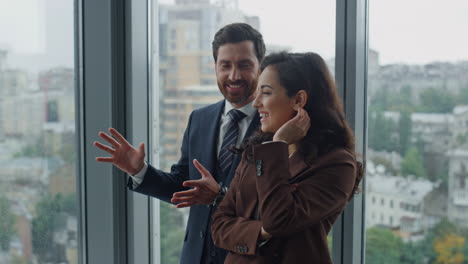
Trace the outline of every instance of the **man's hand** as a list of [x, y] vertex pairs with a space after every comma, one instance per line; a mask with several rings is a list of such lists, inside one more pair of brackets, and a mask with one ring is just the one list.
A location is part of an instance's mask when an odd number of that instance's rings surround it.
[[102, 162], [111, 163], [123, 171], [131, 175], [135, 175], [144, 167], [145, 149], [144, 143], [140, 143], [138, 149], [136, 149], [118, 132], [114, 129], [110, 127], [109, 131], [112, 137], [105, 133], [101, 131], [98, 135], [113, 146], [111, 147], [107, 146], [96, 141], [94, 142], [94, 146], [112, 155], [111, 157], [97, 157], [95, 161]]
[[202, 176], [201, 180], [192, 180], [184, 181], [183, 184], [184, 187], [193, 187], [193, 189], [188, 190], [174, 193], [171, 202], [177, 204], [176, 207], [179, 208], [189, 207], [193, 205], [208, 204], [212, 203], [219, 192], [221, 188], [212, 176], [210, 172], [204, 167], [194, 158], [193, 163]]

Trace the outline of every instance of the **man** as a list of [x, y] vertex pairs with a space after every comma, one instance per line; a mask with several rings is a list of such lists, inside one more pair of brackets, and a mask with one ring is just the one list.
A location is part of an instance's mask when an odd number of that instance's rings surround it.
[[176, 204], [178, 208], [191, 207], [185, 235], [181, 259], [181, 264], [206, 263], [222, 264], [227, 252], [214, 246], [210, 234], [211, 217], [221, 199], [229, 186], [241, 157], [228, 150], [234, 145], [238, 146], [259, 126], [259, 117], [252, 104], [259, 74], [259, 65], [265, 54], [265, 46], [261, 34], [246, 23], [234, 23], [221, 28], [215, 35], [212, 45], [218, 87], [225, 99], [219, 102], [197, 110], [191, 113], [182, 143], [180, 161], [172, 166], [171, 172], [161, 171], [144, 162], [145, 155], [143, 142], [137, 149], [132, 146], [112, 127], [109, 131], [113, 137], [101, 131], [98, 135], [112, 145], [112, 147], [94, 141], [94, 145], [112, 155], [112, 157], [97, 157], [97, 161], [111, 163], [130, 175], [128, 186], [131, 190]]

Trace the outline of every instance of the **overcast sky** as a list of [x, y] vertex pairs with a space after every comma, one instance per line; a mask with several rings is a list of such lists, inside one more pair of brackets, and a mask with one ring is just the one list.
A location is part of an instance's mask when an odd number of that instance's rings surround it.
[[[379, 52], [381, 64], [398, 62], [411, 63], [425, 63], [436, 60], [451, 61], [468, 60], [468, 0], [369, 0], [369, 46]], [[334, 57], [335, 25], [335, 0], [292, 0], [282, 1], [260, 0], [239, 0], [240, 8], [250, 15], [259, 15], [261, 22], [261, 29], [266, 41], [277, 43], [284, 43], [294, 47], [298, 51], [309, 50], [318, 51], [326, 57]], [[288, 8], [285, 8], [284, 3], [288, 3]]]
[[[447, 61], [468, 60], [468, 0], [369, 0], [370, 6], [370, 47], [378, 51], [382, 64], [399, 62], [408, 63], [425, 63], [436, 60]], [[250, 15], [260, 16], [261, 30], [267, 43], [292, 47], [294, 51], [315, 51], [327, 58], [334, 57], [335, 37], [335, 0], [287, 0], [283, 1], [261, 0], [239, 0], [240, 9]], [[45, 42], [44, 2], [58, 0], [0, 0], [0, 47], [6, 45], [21, 53], [36, 53], [44, 50]], [[64, 2], [69, 1], [71, 6], [73, 0], [60, 0]], [[172, 0], [163, 0], [167, 2]]]

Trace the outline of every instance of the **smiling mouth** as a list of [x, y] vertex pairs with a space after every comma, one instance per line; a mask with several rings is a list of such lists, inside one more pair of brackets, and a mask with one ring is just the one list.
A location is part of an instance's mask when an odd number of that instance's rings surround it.
[[230, 91], [237, 92], [241, 91], [245, 86], [246, 88], [246, 86], [245, 82], [240, 82], [242, 83], [230, 83], [225, 85], [226, 88]]
[[260, 122], [264, 122], [269, 116], [269, 114], [267, 113], [259, 113], [260, 119], [261, 117]]

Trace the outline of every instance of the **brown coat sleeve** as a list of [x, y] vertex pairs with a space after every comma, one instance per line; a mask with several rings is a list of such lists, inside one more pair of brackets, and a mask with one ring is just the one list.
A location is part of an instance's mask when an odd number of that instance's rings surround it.
[[309, 226], [316, 224], [322, 220], [339, 212], [343, 209], [353, 189], [355, 180], [355, 164], [352, 155], [343, 150], [334, 153], [323, 162], [317, 161], [319, 167], [311, 168], [304, 173], [310, 173], [307, 178], [298, 184], [296, 190], [292, 191], [288, 180], [291, 176], [289, 171], [288, 148], [287, 143], [277, 142], [267, 144], [259, 145], [254, 148], [254, 158], [258, 165], [261, 160], [261, 172], [257, 179], [257, 189], [260, 203], [259, 207], [263, 228], [274, 237], [285, 236], [303, 230]]
[[237, 216], [236, 207], [236, 194], [238, 190], [242, 172], [246, 166], [246, 161], [243, 159], [239, 166], [231, 183], [230, 187], [215, 213], [213, 217], [211, 228], [213, 241], [216, 246], [238, 254], [254, 255], [256, 251], [256, 247], [262, 224], [259, 220], [252, 220], [242, 217]]

